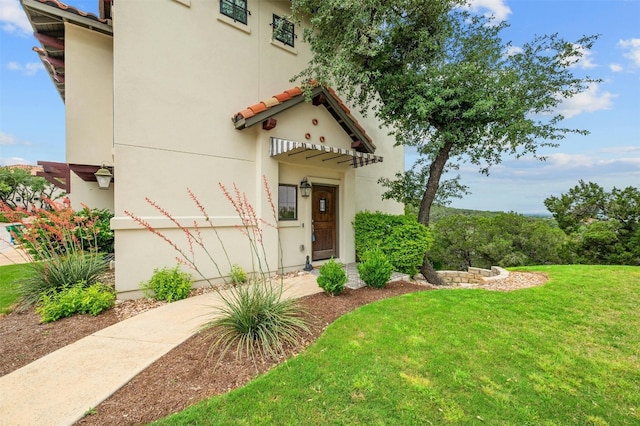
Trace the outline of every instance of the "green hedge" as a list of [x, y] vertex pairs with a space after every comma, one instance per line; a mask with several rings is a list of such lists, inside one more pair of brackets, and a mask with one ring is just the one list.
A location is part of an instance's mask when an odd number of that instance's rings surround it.
[[402, 215], [393, 215], [376, 212], [363, 211], [356, 214], [354, 223], [355, 233], [356, 255], [359, 262], [364, 254], [377, 248], [383, 252], [393, 266], [395, 271], [405, 273], [411, 276], [416, 274], [423, 262], [424, 255], [431, 247], [433, 239], [428, 228], [418, 223], [414, 216]]

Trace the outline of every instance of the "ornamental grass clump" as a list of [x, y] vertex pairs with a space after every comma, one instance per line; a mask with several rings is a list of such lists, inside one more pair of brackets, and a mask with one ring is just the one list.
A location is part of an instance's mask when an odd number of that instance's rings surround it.
[[101, 253], [71, 252], [65, 255], [55, 255], [48, 259], [31, 263], [31, 274], [26, 278], [18, 282], [18, 291], [21, 297], [21, 304], [26, 307], [35, 304], [40, 298], [41, 294], [60, 291], [65, 287], [76, 286], [86, 287], [95, 284], [108, 267], [110, 261]]
[[283, 297], [283, 287], [267, 281], [258, 282], [234, 287], [225, 292], [219, 292], [224, 304], [219, 310], [219, 316], [204, 324], [201, 331], [208, 333], [213, 342], [209, 352], [220, 350], [219, 362], [230, 349], [234, 349], [238, 358], [245, 356], [254, 361], [263, 357], [275, 359], [286, 356], [286, 349], [291, 346], [296, 346], [309, 329], [303, 316], [304, 310], [298, 300]]
[[[235, 184], [232, 191], [220, 183], [220, 188], [237, 213], [240, 223], [236, 227], [247, 240], [252, 269], [249, 275], [239, 266], [232, 263], [217, 227], [201, 202], [191, 190], [187, 189], [189, 196], [201, 214], [206, 224], [206, 228], [201, 228], [197, 219], [189, 224], [182, 223], [154, 201], [147, 198], [147, 202], [163, 216], [172, 222], [184, 234], [186, 245], [181, 245], [143, 219], [128, 211], [124, 212], [137, 223], [161, 238], [175, 250], [178, 262], [192, 270], [218, 293], [223, 306], [215, 311], [212, 319], [202, 326], [201, 332], [208, 334], [213, 340], [210, 351], [220, 349], [222, 354], [220, 360], [232, 347], [238, 356], [247, 356], [255, 362], [260, 357], [283, 357], [288, 347], [297, 345], [309, 330], [303, 314], [303, 308], [297, 299], [288, 299], [283, 296], [284, 289], [282, 279], [273, 282], [269, 277], [271, 270], [264, 242], [264, 227], [270, 227], [278, 231], [278, 218], [272, 194], [267, 179], [263, 177], [264, 188], [273, 219], [272, 223], [259, 216], [246, 195]], [[220, 258], [213, 255], [213, 245], [205, 243], [204, 230], [212, 232], [228, 265], [227, 274], [221, 271], [225, 268], [219, 264]], [[205, 273], [203, 267], [196, 259], [208, 259], [225, 285], [221, 287], [215, 284], [210, 276]], [[196, 250], [202, 252], [204, 256], [196, 255]], [[283, 276], [280, 264], [280, 276]]]
[[383, 252], [378, 248], [377, 248], [368, 252], [363, 255], [364, 261], [358, 264], [358, 271], [361, 279], [371, 288], [381, 288], [385, 287], [389, 280], [393, 271], [393, 267]]
[[332, 257], [328, 262], [321, 266], [319, 272], [319, 276], [317, 280], [318, 285], [328, 294], [332, 296], [337, 295], [343, 292], [348, 279], [342, 265], [336, 262]]

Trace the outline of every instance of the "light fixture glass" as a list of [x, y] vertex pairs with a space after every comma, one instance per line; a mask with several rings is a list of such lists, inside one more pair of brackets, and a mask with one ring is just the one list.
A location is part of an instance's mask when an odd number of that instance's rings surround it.
[[304, 177], [302, 181], [300, 183], [300, 189], [302, 197], [306, 198], [310, 196], [311, 192], [312, 185], [309, 183], [306, 177]]
[[103, 164], [102, 167], [95, 172], [95, 176], [98, 183], [99, 189], [105, 190], [109, 189], [110, 183], [113, 177], [113, 175]]

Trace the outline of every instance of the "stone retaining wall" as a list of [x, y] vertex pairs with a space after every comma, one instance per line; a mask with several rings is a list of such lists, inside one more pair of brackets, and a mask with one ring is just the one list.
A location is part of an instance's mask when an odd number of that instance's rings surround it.
[[468, 268], [468, 271], [439, 271], [437, 272], [441, 279], [447, 284], [458, 284], [462, 283], [481, 284], [500, 279], [507, 278], [509, 274], [505, 269], [496, 266], [492, 266], [490, 270], [472, 267]]

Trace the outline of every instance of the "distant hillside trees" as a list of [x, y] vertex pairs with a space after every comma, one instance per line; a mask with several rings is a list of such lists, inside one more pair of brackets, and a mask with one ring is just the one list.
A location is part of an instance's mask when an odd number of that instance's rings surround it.
[[568, 239], [562, 230], [552, 225], [551, 221], [527, 217], [514, 213], [499, 213], [488, 216], [474, 216], [457, 214], [440, 218], [432, 227], [435, 242], [431, 253], [436, 269], [457, 270], [465, 270], [470, 266], [487, 268], [494, 265], [506, 267], [542, 264], [556, 264], [563, 263], [570, 257], [567, 252]]
[[624, 189], [613, 188], [609, 193], [596, 183], [580, 181], [577, 185], [558, 197], [552, 196], [545, 199], [544, 204], [562, 229], [570, 239], [571, 248], [575, 255], [574, 263], [599, 264], [619, 264], [640, 265], [640, 189], [630, 186]]

